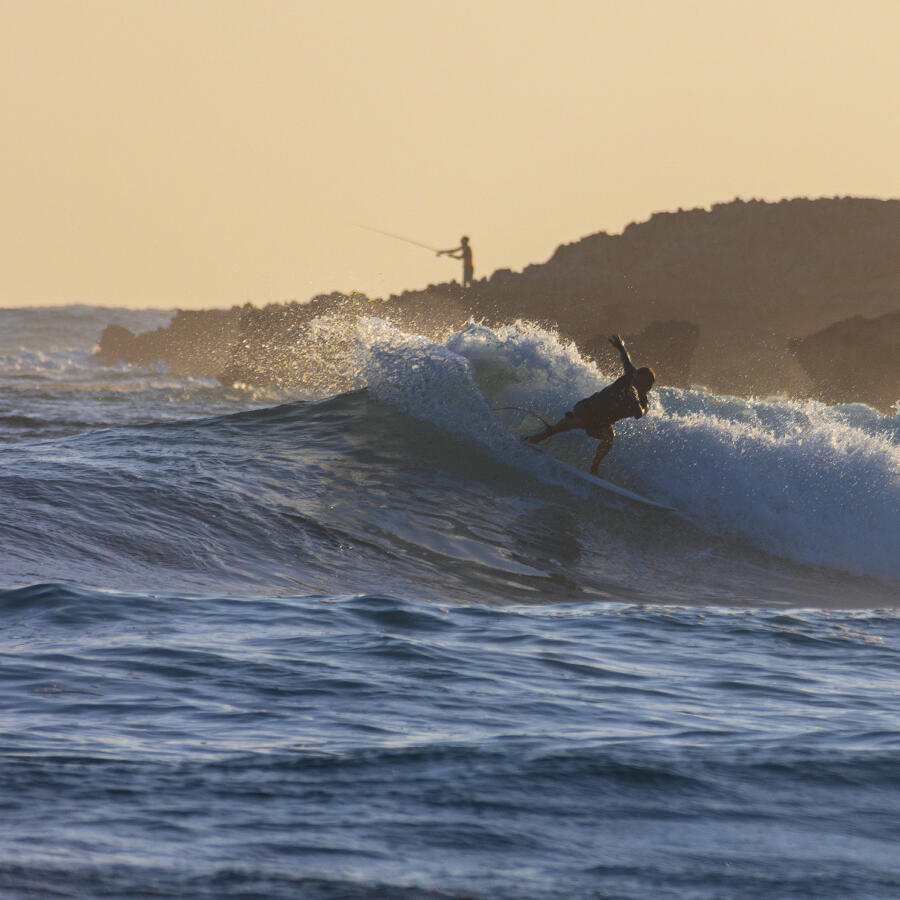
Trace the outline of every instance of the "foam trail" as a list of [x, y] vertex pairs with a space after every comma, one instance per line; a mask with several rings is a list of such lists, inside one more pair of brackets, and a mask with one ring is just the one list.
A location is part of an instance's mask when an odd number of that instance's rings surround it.
[[[683, 512], [702, 518], [711, 525], [748, 538], [763, 549], [805, 563], [839, 568], [855, 573], [900, 579], [900, 452], [896, 445], [852, 427], [822, 420], [783, 434], [765, 426], [730, 422], [712, 412], [684, 414], [664, 411], [647, 421], [648, 429], [628, 442], [635, 451], [627, 462], [632, 473], [652, 485]], [[677, 397], [671, 397], [667, 405], [677, 408]]]

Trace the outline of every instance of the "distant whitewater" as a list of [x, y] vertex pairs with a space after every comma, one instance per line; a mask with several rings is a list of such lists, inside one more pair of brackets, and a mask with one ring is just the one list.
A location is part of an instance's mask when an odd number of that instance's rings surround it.
[[0, 574], [3, 793], [8, 825], [0, 839], [0, 887], [12, 896], [525, 897], [778, 895], [889, 896], [900, 891], [891, 825], [900, 811], [896, 674], [900, 653], [900, 419], [859, 405], [833, 407], [778, 398], [747, 400], [661, 386], [646, 418], [621, 423], [602, 476], [675, 508], [675, 513], [643, 507], [595, 490], [559, 463], [587, 469], [595, 443], [579, 433], [556, 436], [537, 454], [519, 440], [611, 380], [554, 333], [520, 321], [494, 330], [474, 322], [438, 343], [376, 319], [316, 325], [344, 355], [323, 365], [342, 389], [301, 396], [170, 375], [163, 367], [98, 366], [91, 355], [99, 333], [111, 320], [138, 331], [163, 325], [168, 314], [75, 308], [0, 311]]

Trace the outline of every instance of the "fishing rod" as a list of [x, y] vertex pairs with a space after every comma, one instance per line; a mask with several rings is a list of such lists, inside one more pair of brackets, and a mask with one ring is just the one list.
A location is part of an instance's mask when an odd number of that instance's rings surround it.
[[376, 228], [356, 223], [348, 223], [355, 227], [385, 236], [432, 251], [439, 254], [440, 251], [436, 248], [408, 238]]

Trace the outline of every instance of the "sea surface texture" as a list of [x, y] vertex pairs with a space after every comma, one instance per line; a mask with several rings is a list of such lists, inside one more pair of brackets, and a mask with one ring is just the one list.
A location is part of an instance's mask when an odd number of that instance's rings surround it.
[[0, 310], [0, 895], [4, 898], [751, 898], [897, 898], [900, 886], [900, 419], [865, 407], [728, 397], [661, 386], [645, 419], [621, 423], [602, 476], [674, 509], [671, 513], [606, 494], [572, 473], [589, 465], [595, 443], [581, 434], [560, 435], [534, 451], [519, 440], [612, 379], [551, 333], [522, 323], [494, 330], [474, 323], [436, 343], [376, 319], [333, 325], [346, 352], [341, 390], [303, 396], [168, 374], [164, 367], [98, 366], [91, 353], [105, 324], [155, 329], [170, 313], [72, 308]]

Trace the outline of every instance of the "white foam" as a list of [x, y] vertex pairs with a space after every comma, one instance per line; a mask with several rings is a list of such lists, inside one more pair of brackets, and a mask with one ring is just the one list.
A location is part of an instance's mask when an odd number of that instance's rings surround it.
[[[718, 396], [705, 391], [662, 388], [653, 391], [651, 411], [642, 420], [617, 423], [617, 439], [599, 474], [677, 508], [710, 529], [744, 536], [763, 549], [800, 562], [900, 580], [900, 416], [886, 417], [862, 405], [836, 407], [777, 398], [758, 400]], [[359, 322], [356, 335], [362, 352], [361, 373], [373, 394], [414, 416], [481, 445], [502, 460], [583, 494], [585, 488], [568, 482], [510, 434], [507, 423], [523, 433], [540, 429], [538, 420], [522, 413], [496, 413], [494, 407], [519, 406], [552, 421], [611, 380], [579, 355], [577, 349], [546, 330], [522, 322], [494, 330], [473, 323], [441, 344], [399, 331], [383, 320], [370, 319]], [[580, 432], [551, 438], [553, 452], [586, 469], [597, 443]]]

